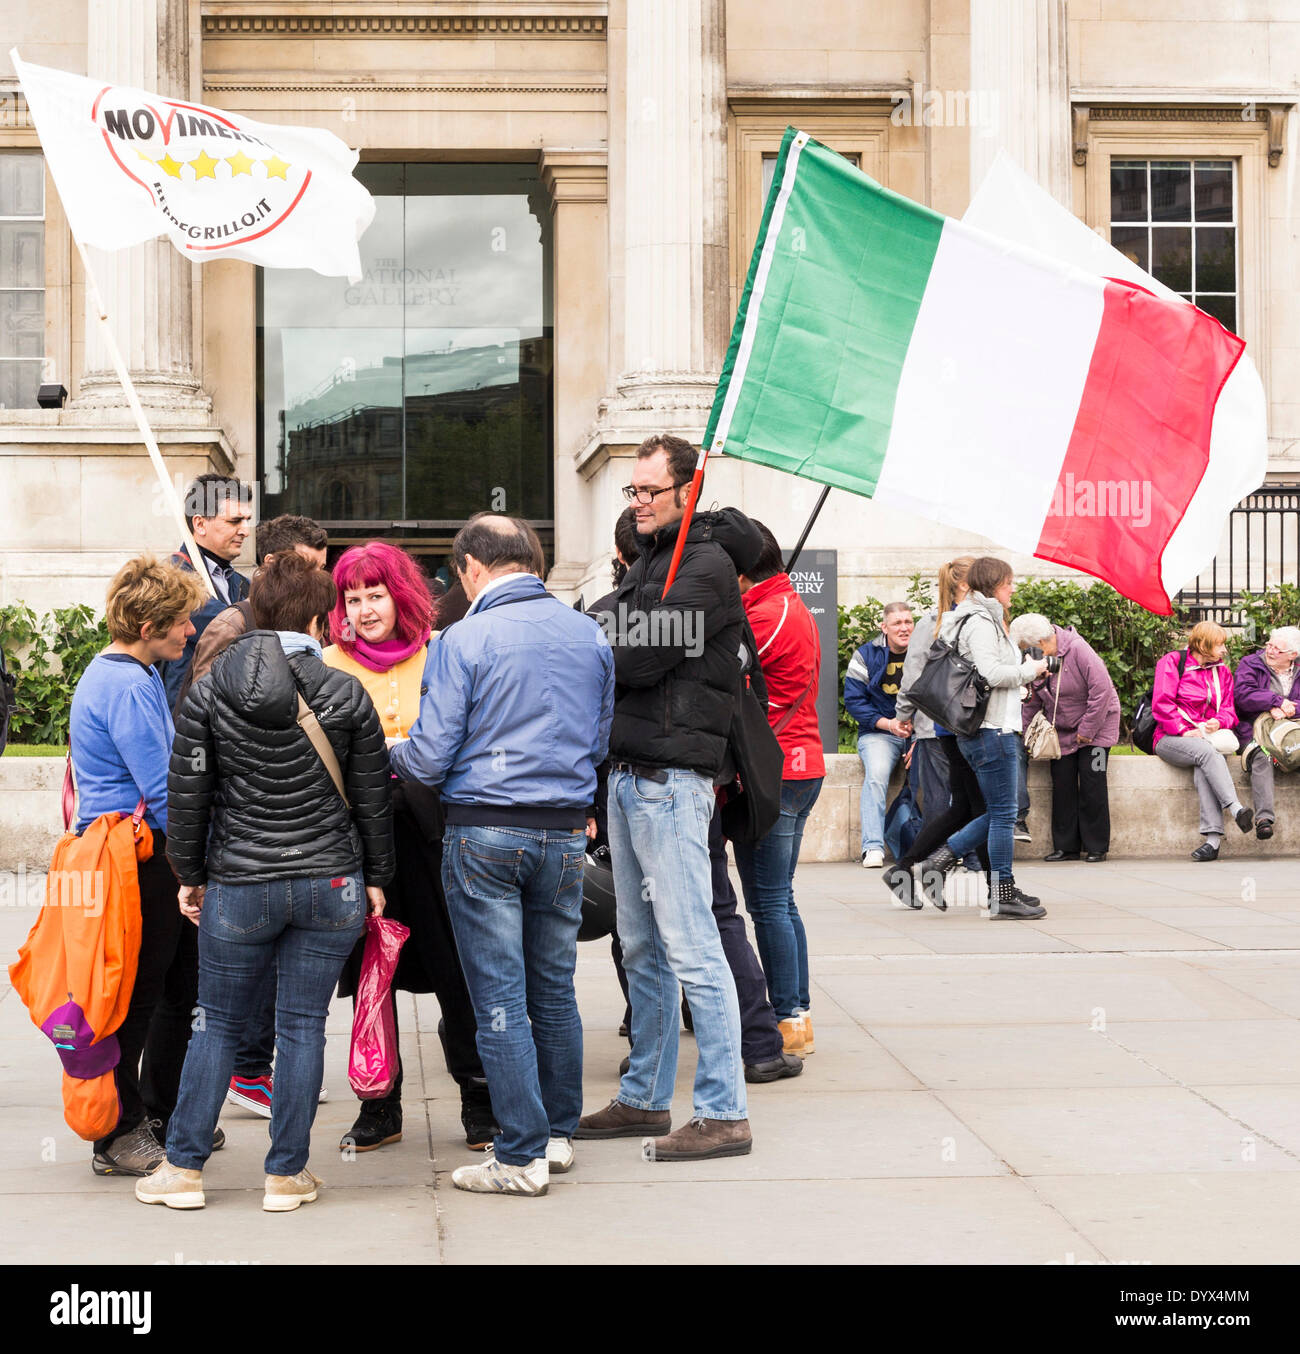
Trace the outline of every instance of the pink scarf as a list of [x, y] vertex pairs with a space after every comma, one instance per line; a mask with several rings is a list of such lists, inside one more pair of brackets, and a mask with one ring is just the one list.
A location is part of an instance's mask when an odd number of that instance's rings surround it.
[[378, 643], [370, 643], [359, 636], [349, 644], [341, 647], [365, 667], [376, 672], [385, 673], [407, 659], [428, 643], [431, 631], [426, 627], [418, 637], [408, 642], [396, 636]]

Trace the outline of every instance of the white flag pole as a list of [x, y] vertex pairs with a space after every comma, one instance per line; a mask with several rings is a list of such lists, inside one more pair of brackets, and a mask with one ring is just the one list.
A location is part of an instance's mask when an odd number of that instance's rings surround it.
[[115, 338], [96, 279], [84, 246], [74, 234], [73, 239], [82, 260], [86, 283], [94, 306], [101, 322], [104, 339], [115, 371], [125, 393], [163, 491], [164, 498], [176, 518], [194, 570], [202, 581], [212, 599], [217, 600], [215, 586], [190, 529], [183, 506], [168, 475], [162, 456]]

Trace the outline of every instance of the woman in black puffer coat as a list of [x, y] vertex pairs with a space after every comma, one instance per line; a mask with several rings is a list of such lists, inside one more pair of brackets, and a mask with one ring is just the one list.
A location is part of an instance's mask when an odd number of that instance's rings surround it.
[[[270, 965], [277, 965], [276, 1070], [264, 1209], [283, 1212], [315, 1199], [317, 1180], [306, 1168], [322, 1073], [325, 1019], [333, 987], [362, 928], [367, 906], [381, 914], [394, 867], [390, 772], [381, 724], [371, 700], [355, 678], [324, 666], [319, 641], [336, 593], [331, 577], [295, 553], [271, 559], [255, 578], [250, 597], [256, 629], [236, 639], [188, 694], [178, 714], [169, 775], [167, 855], [180, 881], [180, 910], [199, 925], [199, 1007], [201, 1014], [187, 1052], [178, 1102], [168, 1128], [166, 1161], [136, 1189], [140, 1199], [180, 1207], [202, 1206], [200, 1170], [207, 1156], [248, 1010]], [[348, 803], [341, 797], [329, 768], [299, 723], [299, 696], [312, 710], [333, 751]]]

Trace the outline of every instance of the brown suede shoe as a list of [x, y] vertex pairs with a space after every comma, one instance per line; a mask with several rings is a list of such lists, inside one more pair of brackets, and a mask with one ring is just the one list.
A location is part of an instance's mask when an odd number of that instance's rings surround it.
[[642, 1151], [644, 1159], [651, 1161], [674, 1161], [701, 1160], [720, 1157], [748, 1155], [753, 1147], [748, 1119], [736, 1121], [694, 1118], [675, 1132], [663, 1137], [645, 1139]]
[[573, 1136], [577, 1139], [598, 1139], [633, 1136], [642, 1137], [649, 1131], [659, 1131], [665, 1133], [671, 1132], [671, 1115], [669, 1111], [650, 1111], [634, 1108], [614, 1098], [605, 1109], [581, 1118]]

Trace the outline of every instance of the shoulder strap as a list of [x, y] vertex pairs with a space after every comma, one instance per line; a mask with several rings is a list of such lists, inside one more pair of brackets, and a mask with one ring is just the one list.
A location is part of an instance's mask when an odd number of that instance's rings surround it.
[[815, 675], [809, 682], [795, 702], [789, 707], [773, 727], [773, 733], [779, 735], [785, 729], [803, 705], [812, 691], [816, 681]]
[[307, 736], [329, 775], [337, 792], [349, 811], [351, 807], [345, 791], [340, 767], [332, 747], [316, 717], [300, 691], [296, 694], [298, 698], [298, 711], [297, 722]]
[[[75, 821], [77, 798], [71, 753], [71, 736], [69, 730], [69, 748], [65, 764], [65, 770], [61, 793], [61, 806], [65, 832], [71, 832]], [[139, 830], [146, 811], [144, 796], [140, 796], [132, 816], [133, 837], [138, 840], [140, 834]]]

